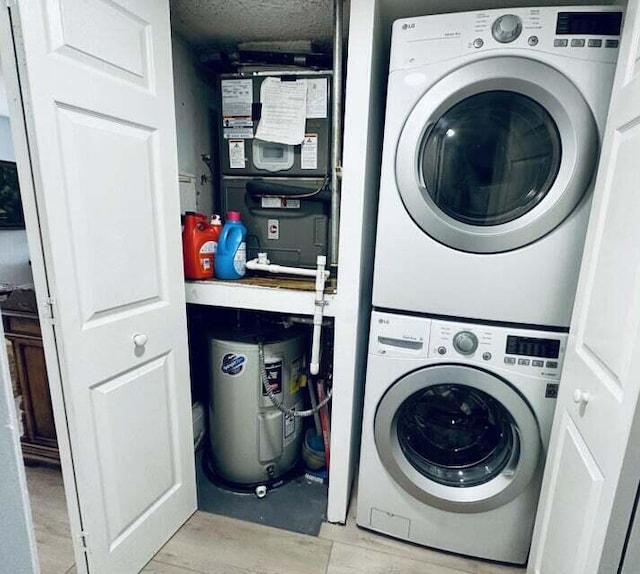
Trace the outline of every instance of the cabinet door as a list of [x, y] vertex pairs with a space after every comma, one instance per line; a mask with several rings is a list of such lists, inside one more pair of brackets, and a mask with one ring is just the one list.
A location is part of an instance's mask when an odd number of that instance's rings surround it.
[[48, 286], [53, 305], [58, 364], [47, 366], [60, 371], [83, 532], [74, 532], [75, 543], [85, 540], [88, 570], [93, 573], [137, 573], [196, 508], [184, 291], [182, 276], [177, 160], [168, 0], [19, 0], [11, 11], [31, 165], [21, 165], [21, 176], [32, 170]]
[[638, 186], [640, 179], [640, 2], [629, 2], [594, 198], [583, 262], [538, 513], [528, 572], [539, 574], [607, 574], [617, 571], [628, 520], [633, 507], [640, 467], [637, 451], [640, 417], [638, 409], [640, 382], [640, 205]]

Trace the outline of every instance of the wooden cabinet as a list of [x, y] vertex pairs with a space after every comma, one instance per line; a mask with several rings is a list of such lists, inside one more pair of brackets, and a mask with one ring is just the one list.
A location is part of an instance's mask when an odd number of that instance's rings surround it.
[[20, 406], [24, 431], [21, 439], [23, 455], [26, 462], [47, 462], [59, 463], [59, 458], [54, 421], [39, 321], [36, 313], [3, 309], [2, 314], [5, 336], [9, 344], [10, 362], [14, 364], [13, 374], [15, 379], [13, 383], [15, 392], [22, 397]]

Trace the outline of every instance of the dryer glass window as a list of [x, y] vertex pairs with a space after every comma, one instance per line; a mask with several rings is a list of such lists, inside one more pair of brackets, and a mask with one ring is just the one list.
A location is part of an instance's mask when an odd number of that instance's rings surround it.
[[408, 397], [399, 408], [397, 415], [397, 433], [400, 446], [408, 462], [424, 476], [441, 484], [458, 487], [471, 487], [490, 481], [508, 467], [516, 467], [519, 456], [519, 440], [514, 421], [503, 405], [483, 391], [463, 385], [451, 384], [440, 384], [425, 388]]
[[446, 111], [425, 134], [419, 167], [423, 185], [432, 200], [445, 213], [456, 220], [472, 225], [486, 226], [503, 224], [518, 218], [532, 209], [543, 199], [553, 185], [559, 170], [561, 157], [561, 140], [556, 124], [548, 112], [534, 100], [519, 93], [504, 91], [489, 91], [470, 96]]

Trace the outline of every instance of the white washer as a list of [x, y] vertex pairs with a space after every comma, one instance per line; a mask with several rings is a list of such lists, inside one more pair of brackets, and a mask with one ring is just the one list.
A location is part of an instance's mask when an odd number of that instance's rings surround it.
[[408, 541], [471, 556], [521, 564], [527, 560], [567, 337], [566, 333], [517, 329], [500, 326], [442, 321], [428, 318], [373, 312], [371, 327], [357, 500], [356, 524]]
[[618, 7], [544, 7], [437, 15], [396, 21], [393, 27], [383, 152], [374, 278], [373, 303], [375, 307], [531, 325], [569, 326], [589, 211], [591, 191], [612, 85], [623, 12]]

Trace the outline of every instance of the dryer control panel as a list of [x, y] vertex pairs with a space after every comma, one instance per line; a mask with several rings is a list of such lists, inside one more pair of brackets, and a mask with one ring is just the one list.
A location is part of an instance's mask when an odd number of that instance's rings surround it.
[[407, 69], [450, 59], [459, 56], [496, 50], [533, 51], [566, 56], [572, 58], [612, 63], [616, 61], [624, 11], [615, 6], [591, 6], [587, 7], [548, 7], [497, 9], [472, 12], [434, 15], [396, 20], [393, 25], [390, 70]]

